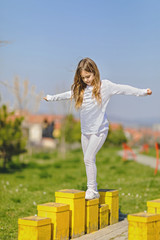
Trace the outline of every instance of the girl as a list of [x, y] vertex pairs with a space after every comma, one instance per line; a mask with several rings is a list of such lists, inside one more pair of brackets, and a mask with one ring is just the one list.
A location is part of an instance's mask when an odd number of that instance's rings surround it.
[[80, 110], [81, 132], [81, 140], [82, 148], [84, 156], [84, 162], [86, 167], [87, 181], [87, 190], [85, 194], [85, 199], [90, 199], [99, 198], [99, 194], [97, 190], [97, 186], [96, 177], [97, 173], [96, 162], [96, 155], [102, 146], [106, 139], [108, 133], [109, 125], [106, 112], [107, 106], [111, 97], [115, 94], [142, 96], [151, 95], [152, 91], [149, 89], [140, 89], [136, 88], [126, 85], [115, 84], [108, 80], [100, 80], [100, 76], [99, 71], [94, 61], [88, 58], [83, 58], [79, 63], [76, 70], [74, 78], [74, 82], [71, 87], [71, 91], [65, 92], [60, 94], [52, 95], [48, 95], [43, 98], [47, 101], [55, 101], [69, 99], [75, 99], [75, 108]]

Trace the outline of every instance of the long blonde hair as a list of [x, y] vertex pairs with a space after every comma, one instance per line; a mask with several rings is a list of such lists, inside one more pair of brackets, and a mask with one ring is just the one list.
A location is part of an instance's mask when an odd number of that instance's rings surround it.
[[102, 99], [101, 100], [100, 90], [101, 84], [99, 71], [96, 64], [95, 63], [92, 59], [88, 58], [83, 58], [78, 64], [75, 74], [74, 79], [74, 83], [72, 84], [71, 89], [73, 91], [73, 95], [72, 98], [74, 98], [75, 102], [75, 108], [78, 109], [81, 107], [83, 101], [84, 91], [87, 85], [87, 84], [84, 83], [81, 77], [81, 71], [84, 70], [87, 72], [93, 73], [94, 74], [94, 78], [92, 83], [93, 87], [92, 93], [92, 97], [95, 97], [99, 105], [100, 103], [101, 105]]

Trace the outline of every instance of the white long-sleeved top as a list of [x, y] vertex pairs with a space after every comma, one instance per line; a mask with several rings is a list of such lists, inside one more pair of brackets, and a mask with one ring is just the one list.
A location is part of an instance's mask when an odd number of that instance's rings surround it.
[[[116, 84], [108, 80], [102, 80], [101, 83], [101, 87], [100, 91], [102, 100], [102, 104], [100, 106], [97, 102], [95, 98], [92, 98], [92, 94], [93, 86], [87, 86], [85, 89], [83, 98], [83, 102], [80, 108], [81, 133], [86, 134], [95, 134], [100, 133], [106, 131], [109, 127], [109, 123], [107, 119], [107, 111], [106, 113], [107, 106], [111, 97], [112, 96], [116, 94], [127, 95], [142, 96], [146, 96], [147, 94], [147, 89], [141, 89], [135, 88], [131, 86], [126, 85]], [[72, 91], [68, 91], [63, 93], [54, 95], [47, 95], [47, 100], [50, 101], [66, 100], [71, 98]]]

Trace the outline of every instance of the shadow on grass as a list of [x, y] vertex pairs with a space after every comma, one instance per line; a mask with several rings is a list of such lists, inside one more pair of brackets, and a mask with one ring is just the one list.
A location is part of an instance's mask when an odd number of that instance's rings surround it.
[[11, 164], [10, 162], [6, 168], [0, 167], [0, 173], [7, 174], [12, 174], [16, 172], [20, 172], [24, 170], [25, 169], [35, 169], [44, 170], [52, 168], [61, 168], [62, 166], [63, 165], [59, 162], [56, 162], [51, 165], [52, 164], [47, 164], [43, 165], [35, 162], [23, 163], [18, 163], [12, 162]]
[[123, 221], [126, 217], [127, 219], [127, 215], [129, 214], [126, 214], [122, 213], [120, 207], [119, 209], [119, 221]]
[[12, 174], [16, 172], [22, 171], [23, 169], [27, 167], [28, 164], [24, 163], [10, 163], [8, 167], [5, 168], [1, 167], [0, 168], [0, 173], [7, 174]]

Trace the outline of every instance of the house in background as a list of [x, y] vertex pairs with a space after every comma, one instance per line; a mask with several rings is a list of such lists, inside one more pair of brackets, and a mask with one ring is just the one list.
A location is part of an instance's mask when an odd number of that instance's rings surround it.
[[63, 118], [63, 116], [57, 115], [46, 115], [43, 114], [39, 115], [29, 115], [27, 120], [28, 130], [29, 130], [28, 135], [29, 143], [32, 144], [36, 145], [40, 145], [43, 147], [52, 148], [52, 149], [56, 148], [57, 142], [55, 138], [58, 137], [59, 137], [60, 134], [61, 122]]
[[56, 138], [60, 136], [61, 121], [65, 117], [61, 115], [35, 114], [31, 114], [27, 112], [23, 113], [16, 112], [14, 117], [23, 116], [24, 116], [24, 119], [22, 127], [28, 139], [28, 144], [31, 146], [40, 146], [53, 149], [56, 148], [57, 143]]

